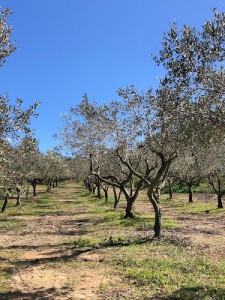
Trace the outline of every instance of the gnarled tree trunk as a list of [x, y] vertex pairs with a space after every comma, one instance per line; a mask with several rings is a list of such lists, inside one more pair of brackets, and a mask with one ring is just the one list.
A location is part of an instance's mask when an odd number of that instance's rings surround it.
[[222, 195], [221, 193], [217, 193], [218, 207], [220, 209], [222, 209], [223, 208]]
[[138, 196], [134, 197], [134, 196], [132, 197], [126, 196], [127, 205], [126, 207], [125, 214], [124, 218], [135, 218], [134, 209], [134, 203], [137, 197]]
[[188, 187], [189, 201], [189, 203], [193, 203], [193, 195], [192, 184], [189, 184]]
[[121, 195], [121, 191], [120, 189], [118, 196], [117, 194], [115, 186], [112, 186], [114, 195], [114, 209], [116, 209], [120, 199]]
[[17, 186], [16, 190], [17, 194], [17, 200], [16, 205], [19, 206], [21, 202], [20, 201], [20, 190]]
[[148, 190], [148, 196], [151, 203], [154, 209], [155, 215], [154, 233], [154, 237], [160, 238], [159, 237], [161, 236], [162, 226], [162, 215], [160, 203], [160, 191], [158, 187], [157, 190], [155, 192], [151, 189]]
[[4, 201], [1, 211], [2, 214], [4, 212], [8, 203], [9, 195], [9, 194], [7, 191]]

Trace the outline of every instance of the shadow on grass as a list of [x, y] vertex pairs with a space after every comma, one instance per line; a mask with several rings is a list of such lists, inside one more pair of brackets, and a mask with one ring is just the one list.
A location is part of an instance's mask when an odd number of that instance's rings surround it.
[[74, 224], [77, 225], [75, 224], [87, 223], [91, 221], [91, 219], [89, 218], [78, 218], [80, 219], [68, 220], [63, 223], [66, 224]]
[[77, 195], [76, 193], [77, 198], [78, 197], [90, 197], [88, 196], [93, 195], [87, 192], [86, 193], [82, 193]]
[[49, 288], [51, 289], [42, 290], [31, 292], [12, 291], [8, 292], [0, 292], [0, 299], [3, 300], [28, 300], [37, 300], [44, 299], [53, 300], [61, 296], [61, 297], [65, 298], [68, 292], [68, 289], [62, 289], [58, 290], [54, 288]]
[[[105, 249], [111, 247], [124, 247], [132, 245], [138, 245], [160, 241], [160, 239], [154, 238], [134, 238], [131, 240], [127, 239], [115, 238], [110, 237], [109, 239], [101, 243], [95, 244], [91, 244], [90, 240], [81, 239], [77, 241], [75, 240], [70, 242], [69, 246], [63, 248], [56, 251], [51, 252], [51, 256], [32, 259], [28, 259], [18, 260], [14, 263], [18, 267], [24, 267], [31, 266], [48, 263], [55, 263], [59, 261], [68, 262], [77, 258], [82, 254], [87, 253], [101, 249]], [[54, 249], [63, 245], [62, 244], [59, 245], [54, 245]]]
[[[210, 286], [203, 286], [205, 287], [199, 286], [196, 286], [192, 287], [183, 287], [168, 297], [159, 297], [155, 299], [162, 300], [225, 300], [225, 289], [212, 287]], [[153, 298], [149, 298], [149, 299]]]
[[[28, 245], [24, 244], [22, 245], [12, 245], [7, 247], [1, 246], [0, 245], [0, 250], [10, 250], [14, 249], [25, 250], [33, 250], [42, 248], [46, 249], [44, 248], [54, 248], [58, 246], [54, 244], [35, 245]], [[1, 297], [0, 299], [1, 300]]]
[[[82, 230], [82, 229], [80, 230], [70, 230], [60, 231], [59, 234], [61, 235], [68, 236], [79, 237], [85, 235], [86, 235], [90, 232], [86, 230]], [[55, 235], [58, 235], [58, 233], [55, 233]], [[51, 231], [50, 234], [52, 234]]]

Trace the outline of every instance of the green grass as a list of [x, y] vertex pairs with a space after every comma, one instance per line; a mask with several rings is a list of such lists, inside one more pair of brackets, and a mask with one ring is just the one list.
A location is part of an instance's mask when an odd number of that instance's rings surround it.
[[[200, 201], [198, 201], [194, 195], [193, 200], [194, 198], [193, 203], [189, 203], [188, 201], [188, 197], [187, 196], [187, 200], [179, 200], [180, 195], [175, 193], [174, 198], [175, 199], [169, 200], [168, 201], [167, 195], [162, 195], [161, 202], [172, 209], [181, 214], [209, 214], [207, 213], [214, 214], [223, 214], [225, 210], [221, 209], [218, 209], [216, 200], [214, 200], [214, 202], [206, 200]], [[180, 196], [184, 196], [183, 194]]]
[[[179, 200], [180, 194], [176, 194], [174, 200], [168, 200], [166, 195], [162, 195], [161, 201], [163, 208], [163, 227], [166, 233], [162, 240], [152, 240], [154, 220], [153, 210], [143, 191], [135, 207], [136, 219], [123, 219], [125, 202], [121, 201], [117, 210], [113, 210], [113, 200], [110, 196], [108, 203], [104, 204], [104, 198], [99, 199], [94, 195], [88, 193], [83, 187], [69, 183], [65, 183], [53, 191], [39, 193], [37, 197], [23, 200], [20, 207], [15, 207], [15, 200], [10, 200], [6, 213], [0, 215], [0, 234], [23, 234], [23, 228], [29, 228], [29, 216], [40, 218], [46, 216], [55, 218], [62, 213], [65, 217], [63, 227], [64, 236], [58, 246], [64, 249], [73, 251], [77, 255], [84, 253], [96, 253], [103, 258], [99, 264], [92, 261], [79, 261], [73, 256], [58, 258], [54, 260], [46, 259], [38, 263], [64, 269], [73, 266], [78, 269], [84, 265], [90, 269], [99, 267], [113, 275], [121, 278], [121, 285], [110, 285], [103, 283], [98, 287], [105, 300], [115, 300], [151, 300], [155, 299], [164, 300], [225, 300], [225, 260], [221, 258], [220, 260], [211, 258], [205, 254], [212, 246], [199, 247], [182, 242], [183, 236], [179, 236], [180, 223], [170, 213], [176, 212], [176, 214], [184, 216], [201, 215], [201, 219], [224, 214], [224, 210], [217, 210], [215, 202], [200, 200], [189, 205], [188, 200]], [[8, 289], [7, 283], [13, 274], [17, 272], [18, 266], [23, 267], [23, 263], [16, 259], [24, 249], [0, 249], [5, 253], [0, 261], [0, 298]], [[74, 288], [76, 282], [71, 279], [67, 286]], [[149, 205], [149, 211], [141, 209], [141, 205]], [[168, 232], [176, 232], [170, 236]], [[66, 227], [67, 220], [71, 223]], [[66, 191], [70, 186], [70, 192]]]
[[[177, 299], [196, 299], [191, 297], [199, 290], [204, 297], [213, 295], [217, 297], [216, 300], [222, 300], [224, 296], [221, 292], [225, 286], [225, 268], [224, 261], [219, 262], [208, 259], [200, 253], [196, 253], [195, 249], [186, 249], [183, 247], [178, 247], [167, 242], [157, 242], [159, 243], [154, 243], [139, 245], [134, 245], [130, 246], [125, 249], [120, 250], [113, 254], [111, 263], [138, 289], [142, 289], [154, 296], [160, 292], [160, 293], [168, 298], [176, 295]], [[189, 291], [192, 291], [189, 298], [184, 298], [185, 291]], [[196, 298], [197, 299], [208, 299], [206, 298]]]
[[11, 278], [12, 274], [12, 271], [10, 269], [4, 268], [2, 265], [0, 268], [0, 296], [2, 292], [3, 293], [4, 293], [8, 291], [9, 291], [9, 286], [8, 288], [7, 281]]
[[[199, 182], [201, 183], [197, 186], [194, 185], [193, 187], [193, 191], [199, 193], [214, 193], [212, 186], [206, 181], [202, 181], [204, 182]], [[187, 185], [185, 183], [181, 182], [177, 183], [176, 182], [173, 186], [173, 192], [176, 193], [187, 193], [188, 191]], [[166, 186], [162, 189], [162, 193], [167, 194], [168, 194], [169, 191], [168, 186]]]

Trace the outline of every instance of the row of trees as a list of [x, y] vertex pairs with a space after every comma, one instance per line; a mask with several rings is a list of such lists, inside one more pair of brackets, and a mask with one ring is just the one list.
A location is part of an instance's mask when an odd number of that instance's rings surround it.
[[[78, 157], [74, 159], [74, 158], [65, 157], [58, 153], [53, 151], [48, 151], [44, 154], [39, 151], [37, 141], [29, 136], [25, 136], [17, 145], [12, 145], [11, 142], [4, 142], [4, 161], [1, 162], [2, 170], [1, 168], [0, 185], [2, 186], [0, 189], [2, 195], [5, 200], [2, 207], [1, 212], [4, 212], [6, 208], [8, 200], [11, 194], [17, 194], [17, 200], [16, 204], [19, 205], [21, 195], [27, 199], [30, 188], [32, 188], [32, 195], [37, 196], [37, 184], [45, 184], [48, 192], [52, 188], [57, 187], [58, 183], [63, 180], [74, 180], [78, 181], [85, 176], [79, 166], [82, 162], [82, 158]], [[84, 164], [83, 172], [85, 172], [85, 166]]]
[[[201, 32], [186, 25], [179, 29], [175, 22], [168, 32], [164, 34], [161, 51], [154, 59], [158, 65], [164, 65], [165, 75], [160, 81], [159, 87], [155, 90], [150, 89], [144, 92], [137, 91], [133, 86], [123, 89], [118, 89], [118, 100], [100, 106], [94, 101], [90, 102], [87, 95], [64, 116], [62, 129], [58, 135], [61, 139], [63, 149], [67, 148], [76, 159], [67, 158], [52, 151], [42, 155], [38, 149], [38, 145], [30, 129], [30, 119], [36, 115], [37, 103], [24, 110], [22, 106], [22, 100], [18, 99], [15, 105], [11, 105], [7, 96], [0, 97], [0, 145], [1, 157], [0, 182], [4, 187], [6, 193], [5, 204], [11, 190], [20, 191], [19, 185], [32, 184], [34, 195], [37, 182], [46, 182], [49, 190], [52, 181], [59, 177], [81, 179], [88, 175], [85, 184], [90, 190], [103, 188], [107, 200], [109, 186], [113, 189], [115, 197], [115, 208], [122, 192], [127, 202], [125, 217], [134, 218], [133, 206], [141, 189], [147, 186], [147, 195], [154, 209], [155, 215], [154, 233], [157, 238], [161, 235], [161, 220], [160, 191], [168, 177], [171, 183], [176, 179], [186, 182], [189, 188], [189, 197], [192, 202], [192, 188], [202, 177], [207, 178], [218, 196], [218, 207], [222, 208], [221, 198], [224, 193], [222, 188], [224, 149], [225, 75], [224, 65], [225, 51], [225, 14], [214, 11], [214, 18], [204, 23]], [[10, 13], [9, 9], [0, 12], [0, 61], [2, 66], [6, 58], [17, 48], [10, 40], [12, 28], [7, 25], [7, 19]]]
[[193, 187], [199, 186], [201, 182], [203, 182], [211, 186], [214, 192], [217, 196], [217, 204], [218, 208], [223, 208], [222, 197], [225, 193], [225, 155], [223, 142], [219, 142], [217, 143], [209, 144], [206, 149], [192, 149], [184, 151], [182, 155], [172, 164], [168, 175], [168, 185], [170, 196], [172, 199], [173, 191], [173, 185], [176, 184], [182, 183], [185, 185], [189, 195], [189, 203], [193, 202]]
[[[133, 217], [133, 205], [138, 196], [139, 191], [143, 186], [147, 186], [147, 195], [154, 209], [155, 215], [155, 224], [154, 228], [155, 236], [159, 237], [161, 233], [161, 210], [159, 198], [161, 189], [170, 171], [170, 177], [175, 177], [176, 169], [183, 181], [193, 184], [203, 176], [208, 176], [212, 185], [216, 189], [213, 178], [217, 178], [220, 172], [223, 154], [224, 136], [224, 111], [225, 73], [224, 69], [225, 45], [225, 14], [214, 11], [214, 18], [204, 24], [200, 32], [186, 25], [179, 30], [175, 22], [168, 32], [164, 34], [161, 52], [154, 59], [158, 65], [163, 65], [165, 69], [165, 76], [161, 80], [158, 88], [154, 92], [150, 89], [145, 92], [139, 92], [132, 86], [128, 88], [118, 90], [119, 100], [110, 102], [109, 104], [99, 105], [94, 101], [90, 102], [86, 94], [80, 104], [70, 109], [69, 113], [64, 116], [62, 129], [59, 135], [62, 141], [62, 146], [67, 148], [75, 155], [82, 155], [89, 159], [89, 173], [99, 181], [118, 189], [124, 194], [127, 204], [125, 217]], [[221, 187], [222, 173], [217, 184]], [[190, 178], [183, 178], [189, 173]], [[218, 207], [223, 207], [221, 202]]]
[[[36, 117], [35, 111], [39, 103], [35, 103], [25, 110], [21, 108], [22, 104], [22, 100], [18, 99], [15, 105], [11, 105], [7, 95], [3, 95], [5, 96], [0, 96], [0, 167], [0, 183], [4, 186], [5, 192], [5, 202], [2, 209], [3, 211], [5, 209], [9, 195], [10, 186], [14, 186], [15, 176], [16, 178], [15, 170], [12, 170], [15, 160], [11, 158], [17, 153], [13, 154], [13, 150], [18, 140], [20, 140], [25, 135], [30, 137], [26, 139], [32, 144], [31, 131], [29, 127], [31, 117]], [[3, 66], [6, 58], [16, 49], [16, 45], [10, 40], [12, 31], [12, 27], [8, 26], [7, 21], [8, 17], [12, 12], [8, 9], [4, 10], [0, 10], [0, 66]], [[19, 197], [18, 200], [19, 203]]]
[[[39, 104], [37, 101], [27, 109], [22, 109], [23, 101], [17, 98], [16, 104], [12, 104], [7, 95], [0, 96], [0, 195], [4, 200], [1, 212], [5, 211], [10, 194], [17, 194], [17, 205], [20, 205], [20, 196], [23, 195], [27, 197], [30, 185], [33, 189], [33, 196], [36, 196], [36, 187], [38, 183], [45, 183], [48, 190], [57, 185], [58, 180], [70, 178], [78, 180], [80, 175], [72, 169], [79, 169], [78, 165], [82, 163], [82, 158], [72, 159], [61, 155], [53, 151], [49, 151], [45, 154], [41, 153], [38, 148], [38, 143], [34, 136], [30, 127], [31, 119], [38, 116], [36, 111]], [[8, 26], [8, 18], [11, 13], [10, 9], [0, 10], [0, 68], [4, 65], [6, 59], [10, 54], [16, 50], [16, 44], [11, 41], [12, 27]]]

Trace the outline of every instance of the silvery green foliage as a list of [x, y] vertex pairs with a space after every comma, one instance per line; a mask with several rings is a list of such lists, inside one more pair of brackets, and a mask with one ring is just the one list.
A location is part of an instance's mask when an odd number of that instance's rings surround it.
[[[6, 93], [6, 95], [0, 97], [0, 170], [0, 182], [4, 181], [11, 182], [14, 186], [15, 179], [17, 176], [15, 171], [13, 168], [13, 161], [16, 150], [15, 148], [18, 142], [19, 142], [27, 135], [31, 136], [30, 121], [31, 117], [36, 117], [37, 115], [35, 111], [38, 105], [37, 101], [27, 109], [22, 109], [22, 100], [18, 98], [15, 104], [11, 104]], [[2, 11], [0, 8], [0, 67], [4, 64], [6, 57], [10, 55], [16, 48], [15, 43], [11, 42], [12, 27], [8, 26], [7, 22], [7, 18], [12, 12], [8, 9]]]
[[177, 128], [173, 127], [162, 127], [157, 117], [156, 97], [150, 89], [144, 93], [137, 92], [132, 85], [131, 87], [124, 89], [119, 89], [117, 94], [121, 97], [121, 101], [112, 101], [107, 105], [99, 105], [95, 102], [90, 103], [86, 95], [80, 104], [70, 109], [69, 113], [64, 116], [64, 124], [60, 133], [63, 145], [70, 149], [72, 152], [90, 156], [92, 172], [94, 172], [108, 177], [113, 176], [117, 178], [129, 176], [130, 173], [139, 178], [144, 178], [147, 180], [150, 170], [156, 172], [160, 164], [160, 156], [167, 160], [173, 160], [179, 150], [176, 146], [175, 138], [177, 135]]
[[188, 185], [194, 185], [198, 184], [201, 178], [205, 176], [206, 176], [206, 171], [202, 162], [202, 153], [201, 149], [196, 149], [198, 148], [191, 147], [191, 148], [184, 150], [180, 156], [171, 164], [170, 172], [170, 176], [177, 179], [178, 180], [184, 182]]
[[32, 132], [29, 126], [30, 124], [30, 118], [33, 117], [37, 117], [37, 114], [35, 112], [36, 108], [38, 107], [38, 103], [36, 102], [32, 105], [26, 110], [21, 109], [21, 106], [23, 102], [21, 99], [17, 99], [16, 104], [12, 105], [9, 102], [8, 96], [6, 95], [4, 96], [0, 96], [0, 142], [4, 140], [11, 140], [16, 139], [20, 137], [22, 133], [23, 133], [27, 134]]
[[11, 54], [16, 48], [16, 44], [12, 42], [11, 41], [11, 36], [13, 29], [11, 26], [8, 26], [8, 21], [7, 19], [10, 14], [11, 14], [11, 10], [9, 9], [1, 10], [1, 6], [0, 8], [0, 67], [4, 64], [5, 60], [5, 58]]
[[162, 80], [158, 92], [167, 91], [169, 96], [160, 103], [161, 110], [165, 112], [165, 107], [168, 119], [172, 120], [173, 118], [182, 117], [189, 118], [196, 130], [202, 127], [201, 134], [207, 133], [209, 136], [216, 128], [218, 131], [218, 124], [225, 124], [225, 104], [224, 100], [225, 90], [225, 72], [224, 68], [225, 48], [225, 14], [214, 11], [214, 16], [212, 20], [206, 21], [201, 30], [185, 25], [180, 29], [175, 22], [168, 32], [163, 35], [162, 48], [158, 57], [153, 57], [158, 65], [163, 65], [166, 70], [166, 75]]

